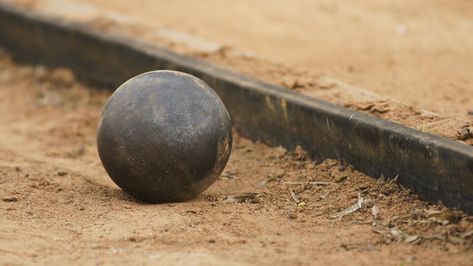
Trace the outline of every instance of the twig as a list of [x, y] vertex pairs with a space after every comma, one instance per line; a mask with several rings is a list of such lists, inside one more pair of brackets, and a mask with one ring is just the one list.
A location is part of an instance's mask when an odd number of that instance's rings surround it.
[[306, 184], [322, 186], [329, 185], [333, 183], [334, 182], [317, 181], [312, 181], [310, 182], [283, 182], [283, 184], [292, 185], [302, 185]]

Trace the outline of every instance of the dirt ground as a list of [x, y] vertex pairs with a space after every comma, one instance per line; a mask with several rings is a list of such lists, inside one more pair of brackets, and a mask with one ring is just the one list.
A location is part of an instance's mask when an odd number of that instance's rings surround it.
[[425, 203], [393, 181], [375, 180], [333, 160], [313, 163], [303, 151], [288, 152], [281, 148], [271, 148], [235, 136], [234, 149], [227, 167], [220, 179], [197, 199], [182, 203], [151, 205], [133, 201], [112, 183], [102, 167], [96, 151], [95, 140], [96, 123], [102, 106], [109, 95], [107, 91], [88, 88], [76, 81], [72, 73], [64, 69], [47, 69], [43, 67], [20, 66], [13, 63], [5, 53], [0, 58], [0, 189], [0, 265], [25, 265], [29, 264], [52, 265], [82, 264], [97, 265], [125, 264], [144, 265], [158, 264], [171, 265], [298, 265], [320, 264], [385, 265], [469, 265], [473, 258], [473, 218], [457, 211]]
[[204, 5], [199, 1], [158, 1], [44, 0], [1, 0], [39, 12], [71, 21], [83, 23], [96, 30], [119, 35], [169, 48], [176, 52], [200, 58], [257, 78], [296, 90], [301, 93], [402, 124], [426, 132], [436, 134], [468, 144], [473, 144], [473, 116], [468, 114], [472, 110], [473, 73], [469, 64], [473, 61], [473, 22], [470, 15], [473, 6], [471, 1], [422, 0], [411, 2], [376, 1], [372, 0], [349, 2], [299, 0], [288, 6], [287, 1], [216, 1], [210, 0]]
[[[250, 0], [230, 1], [210, 0], [206, 2], [182, 0], [177, 1], [151, 0], [127, 1], [81, 0], [76, 2], [90, 5], [89, 9], [95, 9], [102, 14], [113, 11], [119, 14], [138, 19], [156, 28], [165, 27], [187, 33], [241, 50], [253, 52], [259, 56], [296, 68], [306, 69], [340, 79], [356, 86], [367, 88], [381, 95], [390, 97], [411, 105], [419, 104], [423, 107], [446, 115], [463, 114], [473, 109], [473, 71], [470, 66], [473, 61], [473, 2], [468, 0], [422, 0], [410, 1], [370, 0], [356, 1], [300, 0], [289, 3], [283, 0], [266, 0], [254, 2]], [[38, 6], [53, 5], [57, 2], [63, 2], [57, 12], [64, 12], [64, 1], [42, 0], [36, 1]], [[69, 13], [80, 13], [69, 7]]]
[[[0, 56], [0, 254], [0, 265], [40, 264], [45, 265], [83, 264], [96, 265], [126, 264], [203, 265], [307, 265], [311, 264], [398, 265], [470, 265], [473, 260], [473, 217], [438, 205], [427, 204], [393, 181], [376, 180], [333, 160], [313, 163], [303, 151], [288, 152], [281, 148], [272, 148], [235, 136], [233, 153], [221, 178], [197, 199], [182, 203], [150, 205], [134, 201], [116, 187], [105, 173], [96, 152], [95, 139], [96, 122], [109, 92], [85, 87], [68, 70], [16, 65], [3, 51]], [[427, 131], [458, 139], [458, 129], [471, 127], [470, 117], [463, 117], [472, 107], [473, 76], [471, 70], [473, 39], [470, 1], [421, 0], [402, 4], [389, 1], [334, 2], [301, 0], [287, 9], [286, 1], [205, 1], [150, 1], [100, 1], [14, 0], [28, 8], [50, 12], [67, 19], [85, 22], [99, 30], [130, 34], [180, 52], [215, 62], [247, 74], [294, 89], [300, 92]], [[380, 95], [335, 81], [331, 77], [344, 80], [357, 86], [369, 88]]]
[[340, 79], [356, 86], [367, 88], [381, 95], [390, 97], [411, 105], [420, 105], [424, 108], [447, 115], [464, 114], [473, 108], [473, 71], [470, 66], [473, 61], [473, 2], [466, 0], [421, 0], [411, 1], [371, 0], [356, 1], [300, 0], [289, 3], [285, 0], [241, 1], [223, 1], [215, 0], [205, 1], [164, 1], [146, 0], [132, 1], [80, 0], [96, 7], [101, 11], [113, 11], [140, 19], [157, 27], [166, 27], [188, 33], [241, 50], [253, 52], [261, 57], [285, 64], [293, 68], [305, 69]]

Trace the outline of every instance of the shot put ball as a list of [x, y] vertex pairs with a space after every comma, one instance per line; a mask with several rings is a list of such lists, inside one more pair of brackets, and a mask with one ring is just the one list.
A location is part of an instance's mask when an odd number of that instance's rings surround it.
[[153, 203], [183, 201], [194, 197], [209, 187], [222, 172], [228, 160], [231, 150], [232, 140], [231, 121], [225, 106], [214, 90], [201, 80], [191, 75], [174, 71], [152, 71], [134, 77], [127, 81], [114, 92], [105, 105], [98, 124], [97, 137], [98, 152], [105, 169], [114, 182], [127, 193], [140, 200]]

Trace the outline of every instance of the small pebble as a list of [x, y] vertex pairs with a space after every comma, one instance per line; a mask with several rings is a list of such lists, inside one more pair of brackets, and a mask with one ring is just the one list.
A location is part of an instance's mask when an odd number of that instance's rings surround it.
[[68, 172], [64, 171], [59, 171], [57, 174], [60, 176], [64, 176], [68, 174]]
[[6, 196], [8, 197], [4, 197], [3, 196], [2, 201], [7, 202], [17, 202], [18, 200], [18, 198], [14, 196]]
[[335, 178], [335, 182], [338, 183], [345, 181], [348, 177], [347, 175], [341, 175]]
[[458, 137], [456, 137], [460, 140], [465, 140], [469, 138], [470, 138], [470, 129], [467, 127], [463, 128], [458, 131]]

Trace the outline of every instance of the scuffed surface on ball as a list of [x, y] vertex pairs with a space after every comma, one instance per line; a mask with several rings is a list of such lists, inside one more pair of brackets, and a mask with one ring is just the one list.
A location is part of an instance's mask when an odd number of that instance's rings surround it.
[[230, 117], [222, 101], [212, 88], [196, 77], [176, 71], [152, 71], [137, 76], [127, 81], [115, 91], [106, 104], [99, 121], [97, 136], [97, 145], [100, 158], [107, 172], [115, 183], [126, 192], [140, 200], [153, 203], [164, 202], [181, 201], [193, 198], [210, 186], [222, 172], [228, 160], [231, 151], [232, 137]]

